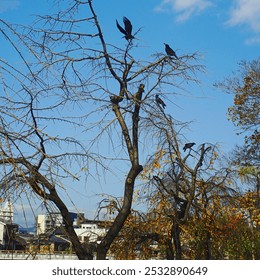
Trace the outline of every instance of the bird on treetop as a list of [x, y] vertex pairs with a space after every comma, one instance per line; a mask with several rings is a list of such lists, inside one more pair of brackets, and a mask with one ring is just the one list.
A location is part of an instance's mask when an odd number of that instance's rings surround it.
[[190, 149], [197, 143], [191, 142], [193, 143], [186, 143], [183, 148], [184, 152], [188, 149]]
[[177, 60], [178, 58], [175, 52], [168, 44], [164, 43], [165, 47], [165, 51], [167, 55], [171, 57], [175, 57]]
[[163, 108], [164, 110], [166, 106], [166, 105], [162, 99], [160, 98], [158, 94], [156, 94], [155, 97], [156, 102], [158, 106], [162, 106]]
[[116, 21], [117, 29], [118, 27], [119, 31], [125, 35], [124, 38], [128, 41], [132, 41], [133, 38], [134, 40], [134, 36], [132, 34], [132, 25], [129, 19], [125, 17], [123, 17], [124, 27], [120, 26], [117, 20]]

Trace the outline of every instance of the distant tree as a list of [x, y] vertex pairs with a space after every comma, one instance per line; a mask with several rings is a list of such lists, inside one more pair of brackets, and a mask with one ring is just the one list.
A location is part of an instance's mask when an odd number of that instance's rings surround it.
[[[259, 242], [255, 242], [259, 235], [259, 230], [258, 221], [256, 217], [259, 213], [260, 206], [259, 202], [260, 198], [260, 160], [260, 130], [259, 132], [260, 118], [260, 58], [250, 61], [242, 61], [239, 65], [238, 71], [231, 77], [224, 80], [225, 81], [216, 85], [230, 94], [234, 94], [234, 105], [228, 109], [228, 115], [230, 120], [240, 129], [240, 133], [245, 135], [244, 138], [244, 144], [240, 147], [236, 146], [230, 157], [230, 164], [237, 170], [237, 174], [241, 181], [248, 186], [253, 186], [254, 190], [251, 192], [247, 191], [240, 195], [239, 202], [243, 201], [243, 205], [247, 205], [244, 210], [239, 209], [239, 215], [244, 224], [241, 228], [245, 229], [249, 235], [248, 239], [252, 240], [248, 244], [244, 243], [245, 247], [245, 258], [256, 258], [256, 247], [259, 247]], [[244, 213], [247, 213], [246, 222], [244, 222]], [[236, 254], [244, 255], [241, 251], [237, 251]], [[252, 222], [253, 215], [256, 220]]]
[[[80, 244], [68, 215], [68, 209], [58, 192], [64, 188], [63, 181], [66, 176], [76, 180], [77, 176], [69, 170], [77, 162], [82, 170], [86, 170], [90, 175], [95, 176], [94, 172], [111, 169], [111, 162], [119, 161], [124, 163], [125, 173], [117, 172], [115, 168], [112, 173], [123, 179], [122, 189], [123, 193], [122, 202], [113, 220], [109, 225], [108, 232], [97, 246], [97, 259], [105, 259], [108, 251], [130, 215], [136, 181], [143, 169], [140, 159], [140, 148], [151, 134], [149, 124], [152, 128], [154, 115], [162, 111], [155, 101], [155, 95], [161, 92], [170, 98], [183, 82], [197, 82], [194, 73], [203, 71], [203, 67], [197, 64], [197, 54], [179, 56], [178, 60], [171, 61], [164, 53], [158, 53], [147, 60], [133, 56], [134, 51], [137, 47], [134, 38], [128, 42], [122, 39], [122, 46], [118, 47], [107, 41], [91, 1], [81, 1], [75, 0], [63, 3], [66, 8], [54, 15], [41, 16], [33, 26], [13, 26], [1, 21], [1, 32], [24, 65], [18, 65], [1, 58], [1, 71], [3, 88], [1, 94], [1, 155], [0, 162], [4, 177], [1, 184], [1, 190], [7, 196], [18, 194], [22, 191], [34, 194], [46, 204], [50, 201], [60, 210], [65, 222], [65, 229], [79, 259], [93, 259], [93, 253], [90, 248]], [[202, 164], [207, 147], [203, 146], [198, 153], [199, 159], [195, 169], [189, 173], [194, 175]], [[101, 149], [102, 145], [101, 139], [107, 139], [113, 148], [113, 157]], [[75, 129], [90, 138], [89, 144], [84, 143], [72, 135]], [[191, 199], [195, 193], [193, 189], [192, 194], [187, 193], [188, 203], [187, 209], [191, 207]], [[62, 127], [62, 136], [57, 136], [55, 126]], [[186, 167], [185, 162], [181, 161], [181, 171]], [[71, 131], [71, 135], [67, 135], [67, 128]], [[188, 210], [183, 214], [186, 220]], [[111, 208], [111, 201], [106, 206]], [[79, 11], [84, 11], [83, 17]], [[186, 157], [192, 155], [190, 151]]]
[[259, 165], [260, 152], [260, 130], [259, 132], [260, 119], [260, 58], [252, 61], [242, 61], [239, 65], [239, 69], [233, 77], [228, 78], [223, 82], [217, 85], [228, 93], [234, 94], [234, 105], [228, 109], [228, 114], [229, 118], [241, 131], [241, 133], [245, 133], [245, 144], [243, 148], [243, 162], [245, 159], [245, 155], [247, 158], [247, 162], [253, 164], [255, 163]]
[[238, 71], [231, 77], [224, 80], [225, 81], [216, 85], [230, 94], [234, 94], [234, 105], [228, 109], [228, 114], [229, 118], [240, 130], [244, 135], [244, 145], [241, 147], [236, 147], [232, 154], [232, 163], [239, 167], [238, 175], [243, 179], [241, 180], [253, 183], [258, 192], [260, 191], [260, 174], [259, 170], [260, 162], [260, 131], [259, 129], [260, 123], [260, 58], [252, 61], [242, 61], [239, 65]]

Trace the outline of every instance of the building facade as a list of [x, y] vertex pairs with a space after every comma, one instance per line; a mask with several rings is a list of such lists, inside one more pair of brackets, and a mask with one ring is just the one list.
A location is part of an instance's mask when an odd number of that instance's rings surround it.
[[13, 221], [13, 208], [11, 204], [8, 203], [6, 204], [2, 207], [0, 207], [0, 221], [7, 223], [12, 223]]
[[[54, 213], [56, 212], [52, 213], [44, 214], [37, 215], [36, 222], [36, 234], [38, 235], [47, 233], [54, 230], [55, 229], [62, 226], [63, 224], [63, 219], [61, 214], [59, 213]], [[78, 219], [78, 216], [83, 214], [81, 213], [79, 214], [70, 212], [71, 219], [72, 219], [74, 224], [76, 224]]]
[[99, 241], [106, 233], [106, 229], [105, 228], [100, 226], [98, 221], [87, 220], [74, 229], [79, 239], [82, 243], [86, 242], [95, 243]]

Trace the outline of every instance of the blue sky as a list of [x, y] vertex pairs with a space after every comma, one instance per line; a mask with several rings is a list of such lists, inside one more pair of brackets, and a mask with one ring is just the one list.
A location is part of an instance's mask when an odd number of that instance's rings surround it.
[[[235, 129], [226, 117], [227, 108], [232, 105], [233, 97], [227, 95], [213, 87], [214, 83], [222, 80], [238, 68], [237, 63], [242, 60], [249, 60], [256, 59], [260, 53], [260, 0], [235, 0], [231, 1], [221, 0], [147, 0], [124, 1], [117, 0], [107, 1], [92, 1], [103, 28], [105, 37], [108, 41], [122, 43], [121, 35], [115, 27], [115, 19], [122, 21], [122, 16], [126, 16], [132, 21], [134, 32], [141, 28], [137, 36], [141, 55], [147, 56], [155, 52], [163, 51], [163, 43], [167, 42], [180, 55], [198, 51], [201, 55], [201, 63], [206, 66], [206, 74], [200, 77], [201, 87], [185, 97], [176, 99], [177, 107], [167, 108], [175, 111], [176, 117], [186, 121], [195, 121], [190, 130], [194, 132], [193, 137], [200, 138], [205, 134], [209, 142], [217, 142], [222, 144], [224, 150], [228, 150], [233, 144], [241, 143], [242, 137], [236, 137]], [[33, 15], [51, 13], [56, 6], [52, 3], [56, 1], [45, 1], [35, 0], [33, 6], [30, 0], [0, 0], [0, 16], [7, 21], [27, 24], [33, 21]]]
[[[238, 68], [238, 61], [257, 59], [260, 54], [260, 0], [133, 0], [129, 1], [115, 0], [104, 1], [92, 0], [103, 29], [105, 38], [115, 44], [122, 44], [122, 34], [117, 31], [115, 24], [115, 18], [122, 22], [122, 16], [127, 16], [132, 22], [134, 32], [141, 28], [137, 36], [139, 48], [139, 55], [148, 56], [155, 52], [164, 52], [163, 42], [167, 43], [176, 50], [177, 56], [198, 51], [201, 55], [201, 63], [206, 66], [206, 74], [200, 76], [201, 86], [189, 88], [190, 92], [182, 96], [177, 96], [173, 103], [169, 103], [166, 109], [168, 113], [174, 113], [175, 118], [185, 121], [193, 121], [187, 134], [187, 139], [199, 143], [207, 142], [219, 143], [224, 152], [228, 152], [237, 144], [242, 144], [242, 136], [236, 136], [237, 129], [227, 119], [226, 115], [228, 107], [232, 105], [233, 96], [228, 95], [215, 88], [213, 84], [222, 80]], [[33, 14], [50, 14], [56, 6], [52, 6], [55, 1], [31, 0], [0, 0], [0, 17], [9, 22], [27, 24], [33, 22]], [[85, 195], [89, 200], [89, 208], [85, 208], [85, 202], [79, 205], [80, 209], [90, 213], [95, 205], [92, 202], [93, 190]], [[62, 0], [60, 6], [62, 7]]]

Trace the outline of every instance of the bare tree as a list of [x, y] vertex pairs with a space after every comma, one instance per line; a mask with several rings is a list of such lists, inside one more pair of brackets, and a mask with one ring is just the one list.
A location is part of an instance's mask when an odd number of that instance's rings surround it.
[[[60, 11], [55, 15], [41, 16], [33, 27], [20, 27], [20, 31], [12, 26], [2, 22], [6, 30], [1, 29], [3, 35], [10, 43], [24, 64], [24, 69], [19, 71], [11, 64], [1, 59], [2, 71], [11, 75], [17, 86], [11, 88], [6, 80], [3, 84], [6, 95], [2, 97], [9, 105], [17, 108], [11, 117], [20, 124], [19, 134], [8, 130], [2, 132], [2, 141], [6, 143], [1, 145], [1, 166], [10, 166], [3, 181], [3, 186], [10, 182], [20, 187], [21, 183], [30, 187], [32, 191], [45, 201], [51, 201], [58, 207], [65, 221], [65, 227], [79, 259], [90, 259], [94, 256], [88, 249], [80, 245], [73, 229], [71, 221], [67, 219], [68, 211], [65, 204], [58, 195], [56, 187], [62, 185], [62, 175], [73, 176], [64, 165], [67, 161], [72, 163], [72, 159], [79, 159], [81, 167], [88, 158], [105, 168], [105, 159], [112, 160], [105, 155], [93, 151], [103, 137], [108, 137], [114, 148], [114, 160], [119, 158], [127, 163], [126, 173], [116, 175], [124, 177], [123, 194], [123, 202], [106, 235], [97, 246], [97, 259], [105, 259], [111, 245], [123, 226], [130, 213], [136, 181], [143, 168], [140, 162], [140, 150], [144, 139], [150, 135], [148, 121], [153, 127], [153, 114], [162, 110], [155, 101], [155, 95], [161, 93], [170, 100], [174, 92], [182, 89], [182, 82], [197, 82], [196, 73], [204, 70], [197, 62], [197, 54], [179, 56], [175, 61], [163, 53], [157, 53], [147, 61], [135, 57], [131, 54], [138, 47], [134, 39], [123, 47], [117, 47], [106, 40], [91, 0], [87, 1], [72, 0], [68, 4], [67, 10]], [[88, 146], [82, 144], [79, 140], [65, 136], [61, 138], [49, 135], [47, 122], [59, 122], [81, 128], [86, 135], [93, 136]], [[64, 145], [59, 154], [52, 155], [53, 149], [46, 146], [69, 142], [70, 152], [64, 152]], [[63, 108], [72, 108], [76, 105], [82, 113], [80, 117], [74, 109], [72, 116], [62, 115]], [[199, 162], [191, 174], [197, 173], [207, 148], [203, 146], [199, 155]], [[9, 117], [2, 117], [3, 106], [1, 116], [4, 128], [12, 124]], [[89, 16], [80, 18], [80, 10], [88, 11]], [[39, 101], [44, 98], [48, 98], [51, 104], [44, 105]], [[23, 46], [30, 59], [21, 51], [18, 45]], [[29, 156], [24, 144], [28, 146], [31, 152]], [[77, 147], [76, 151], [71, 149], [71, 145]], [[179, 164], [185, 167], [185, 160]], [[192, 202], [188, 200], [187, 210]], [[187, 217], [188, 209], [183, 215]], [[56, 172], [52, 171], [55, 164]], [[194, 197], [194, 192], [189, 195]], [[25, 93], [27, 100], [23, 98]]]
[[[51, 201], [62, 214], [66, 231], [79, 259], [92, 259], [94, 255], [87, 249], [83, 248], [74, 230], [73, 224], [67, 207], [61, 198], [59, 191], [63, 189], [63, 182], [66, 178], [79, 179], [70, 170], [70, 165], [75, 163], [79, 160], [81, 164], [87, 166], [89, 156], [95, 162], [101, 162], [87, 152], [78, 140], [69, 135], [57, 136], [53, 127], [62, 125], [70, 130], [77, 124], [58, 113], [63, 105], [62, 101], [51, 97], [53, 96], [47, 92], [53, 90], [47, 86], [48, 82], [43, 80], [33, 63], [28, 63], [27, 53], [33, 52], [32, 46], [27, 45], [23, 37], [13, 26], [2, 21], [1, 33], [14, 50], [13, 55], [22, 64], [12, 64], [2, 56], [0, 60], [1, 82], [0, 129], [0, 163], [2, 176], [0, 185], [1, 201], [8, 200], [15, 201], [22, 197], [33, 198], [32, 194], [36, 195], [47, 208]], [[50, 102], [45, 98], [51, 98]]]

